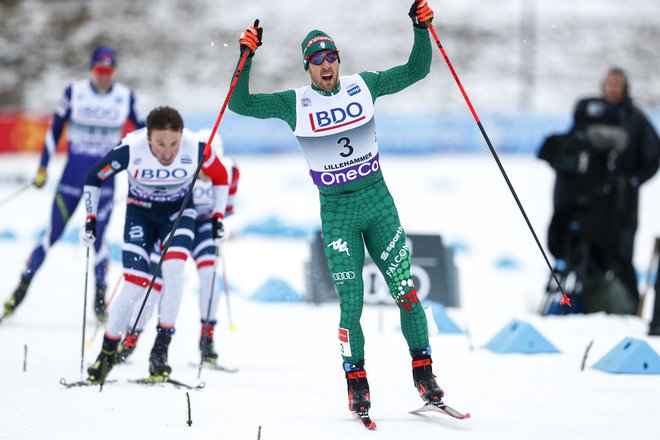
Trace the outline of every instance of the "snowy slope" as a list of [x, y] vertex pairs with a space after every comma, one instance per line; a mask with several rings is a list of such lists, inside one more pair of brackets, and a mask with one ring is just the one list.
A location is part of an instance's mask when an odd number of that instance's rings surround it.
[[[369, 433], [353, 421], [346, 408], [345, 387], [336, 337], [339, 312], [336, 304], [313, 306], [302, 303], [264, 304], [248, 299], [269, 277], [280, 277], [301, 293], [304, 287], [303, 264], [308, 258], [308, 245], [305, 239], [263, 237], [239, 233], [247, 225], [272, 215], [292, 224], [311, 229], [317, 224], [317, 195], [300, 156], [254, 157], [238, 157], [243, 172], [237, 214], [227, 223], [234, 235], [226, 246], [228, 280], [235, 290], [231, 297], [231, 312], [238, 331], [228, 331], [225, 302], [220, 305], [221, 326], [217, 339], [223, 363], [240, 367], [238, 374], [203, 371], [207, 388], [190, 394], [193, 426], [187, 427], [186, 392], [172, 388], [151, 388], [125, 383], [125, 379], [146, 376], [148, 352], [154, 337], [153, 324], [148, 327], [130, 363], [110, 373], [119, 383], [107, 385], [100, 394], [96, 388], [66, 390], [57, 383], [61, 377], [77, 380], [80, 370], [84, 256], [81, 246], [67, 241], [54, 247], [17, 314], [0, 326], [0, 439], [93, 439], [172, 438], [255, 439], [260, 425], [262, 439], [360, 439], [375, 435], [382, 439], [420, 438], [503, 439], [657, 439], [660, 432], [655, 418], [660, 384], [657, 376], [610, 375], [590, 368], [579, 371], [586, 345], [595, 340], [586, 365], [590, 367], [625, 336], [645, 339], [660, 352], [660, 338], [646, 338], [646, 322], [637, 318], [599, 315], [543, 318], [535, 314], [548, 272], [491, 158], [483, 156], [432, 156], [409, 159], [385, 156], [381, 162], [407, 232], [433, 232], [456, 245], [463, 307], [448, 312], [460, 327], [468, 326], [471, 335], [432, 335], [436, 373], [451, 405], [473, 413], [469, 421], [458, 421], [438, 416], [414, 416], [406, 413], [421, 403], [413, 387], [405, 343], [398, 329], [398, 311], [393, 305], [366, 307], [362, 320], [367, 341], [367, 365], [378, 432]], [[0, 300], [10, 295], [36, 234], [43, 225], [62, 160], [56, 158], [46, 190], [31, 190], [0, 209]], [[504, 164], [542, 240], [548, 223], [552, 174], [545, 164], [529, 158], [504, 157]], [[197, 370], [188, 364], [197, 359], [198, 315], [195, 271], [189, 266], [178, 330], [169, 353], [175, 378], [195, 384]], [[497, 355], [479, 348], [513, 318], [529, 321], [562, 352], [554, 355]], [[643, 190], [643, 209], [635, 261], [640, 269], [647, 265], [660, 208], [650, 202], [660, 197], [660, 182], [656, 176]], [[0, 175], [7, 179], [31, 176], [37, 157], [5, 155], [0, 163]], [[118, 207], [109, 232], [110, 241], [120, 241], [122, 207]], [[85, 366], [92, 361], [101, 346], [99, 336], [85, 351]], [[498, 268], [497, 261], [505, 257], [518, 263], [507, 269]], [[18, 187], [6, 183], [0, 187], [0, 199]], [[121, 269], [115, 261], [108, 279], [112, 285]], [[72, 222], [71, 235], [83, 223], [80, 211]], [[28, 345], [27, 371], [23, 372], [24, 346]], [[94, 331], [89, 312], [87, 337]]]
[[[193, 2], [151, 1], [145, 4], [128, 0], [55, 2], [40, 0], [0, 3], [2, 53], [0, 59], [7, 68], [0, 73], [0, 105], [50, 113], [66, 84], [84, 74], [92, 48], [98, 44], [110, 44], [119, 50], [118, 76], [137, 91], [138, 103], [145, 111], [164, 102], [188, 112], [214, 112], [227, 88], [238, 57], [237, 40], [239, 33], [259, 17], [264, 28], [264, 42], [255, 61], [255, 91], [270, 92], [298, 86], [308, 78], [301, 65], [300, 42], [309, 30], [319, 28], [331, 34], [342, 53], [342, 73], [389, 68], [408, 59], [412, 34], [407, 13], [412, 0], [365, 0], [358, 4], [351, 0], [311, 1], [287, 0], [253, 0], [239, 4], [228, 0], [200, 0]], [[436, 15], [434, 25], [463, 83], [482, 113], [541, 112], [567, 113], [579, 96], [596, 93], [604, 71], [613, 64], [629, 69], [635, 95], [645, 107], [660, 108], [660, 89], [655, 59], [660, 51], [657, 22], [660, 15], [660, 3], [654, 0], [551, 0], [431, 0]], [[391, 112], [465, 112], [464, 104], [440, 55], [437, 51], [430, 76], [417, 87], [417, 93], [395, 95], [381, 101], [381, 109]]]

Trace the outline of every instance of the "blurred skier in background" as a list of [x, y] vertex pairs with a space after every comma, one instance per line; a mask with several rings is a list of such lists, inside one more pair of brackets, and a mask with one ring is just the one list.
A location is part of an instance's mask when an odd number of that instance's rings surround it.
[[386, 280], [391, 294], [400, 310], [401, 327], [412, 357], [412, 375], [419, 394], [427, 404], [442, 405], [443, 392], [436, 382], [433, 372], [426, 317], [412, 282], [410, 253], [394, 202], [386, 185], [380, 167], [378, 146], [375, 133], [374, 102], [378, 97], [398, 92], [424, 78], [430, 71], [432, 53], [427, 23], [433, 19], [433, 12], [425, 1], [414, 1], [408, 13], [413, 23], [414, 44], [407, 63], [384, 71], [368, 71], [348, 76], [339, 77], [340, 59], [338, 47], [330, 36], [319, 30], [310, 31], [301, 44], [304, 69], [309, 73], [311, 84], [302, 88], [270, 94], [250, 94], [249, 79], [253, 55], [262, 42], [262, 29], [256, 24], [243, 32], [239, 39], [241, 51], [249, 50], [250, 54], [229, 104], [230, 109], [239, 114], [263, 119], [277, 118], [285, 121], [293, 132], [307, 161], [313, 182], [319, 188], [322, 229], [327, 262], [339, 295], [341, 313], [338, 333], [348, 390], [349, 410], [363, 416], [367, 415], [370, 405], [370, 393], [365, 370], [364, 338], [360, 322], [364, 297], [362, 275], [365, 245]]
[[[117, 64], [114, 49], [103, 46], [98, 48], [91, 54], [90, 65], [91, 78], [77, 81], [68, 86], [59, 102], [46, 135], [39, 166], [33, 184], [39, 189], [46, 184], [48, 163], [54, 154], [63, 131], [67, 126], [68, 148], [67, 161], [57, 188], [52, 207], [50, 220], [42, 239], [32, 252], [21, 275], [20, 283], [12, 295], [4, 304], [4, 317], [13, 314], [25, 297], [32, 279], [43, 263], [49, 249], [58, 240], [82, 197], [84, 180], [89, 169], [111, 150], [119, 141], [128, 122], [131, 129], [144, 127], [144, 122], [137, 117], [134, 93], [127, 86], [113, 80]], [[102, 184], [98, 215], [98, 239], [95, 243], [95, 271], [96, 285], [94, 307], [96, 315], [102, 322], [105, 318], [106, 275], [108, 263], [108, 254], [103, 238], [113, 207], [114, 180], [109, 178]]]
[[[228, 195], [227, 171], [210, 148], [204, 158], [205, 144], [184, 128], [183, 121], [178, 111], [169, 107], [157, 107], [148, 114], [146, 128], [127, 135], [122, 142], [91, 169], [85, 181], [84, 193], [87, 218], [81, 237], [84, 245], [90, 246], [96, 238], [96, 218], [102, 183], [123, 170], [127, 170], [129, 184], [124, 231], [123, 264], [124, 268], [124, 282], [122, 290], [110, 309], [101, 351], [96, 360], [88, 369], [88, 382], [102, 383], [115, 362], [118, 344], [130, 322], [136, 304], [141, 304], [152, 278], [149, 255], [158, 240], [165, 243], [173, 233], [171, 243], [164, 256], [161, 268], [163, 278], [156, 338], [149, 359], [149, 381], [167, 381], [172, 370], [168, 362], [168, 350], [174, 332], [183, 290], [183, 272], [186, 260], [193, 251], [194, 230], [196, 214], [191, 197], [182, 208], [187, 191], [202, 158], [201, 170], [210, 177], [212, 186], [211, 235], [212, 239], [222, 239], [224, 235], [223, 221]], [[177, 229], [172, 231], [180, 209], [183, 209]]]
[[[213, 285], [217, 261], [217, 244], [212, 235], [213, 203], [212, 183], [207, 176], [201, 173], [193, 189], [193, 200], [197, 215], [195, 222], [193, 249], [192, 255], [195, 262], [200, 283], [199, 292], [199, 306], [201, 325], [199, 347], [203, 366], [218, 367], [218, 355], [215, 349], [214, 337], [220, 293], [220, 289]], [[229, 186], [228, 199], [224, 217], [230, 217], [234, 212], [235, 200], [238, 187], [239, 171], [237, 163], [231, 158], [225, 155], [221, 136], [217, 132], [212, 143], [213, 150], [227, 171]], [[134, 333], [134, 343], [142, 332], [161, 298], [162, 278], [159, 274], [152, 293], [146, 304]], [[132, 329], [129, 325], [125, 336], [118, 348], [116, 362], [123, 362], [134, 352], [135, 344], [127, 347], [124, 343]], [[163, 243], [157, 242], [150, 256], [152, 275], [160, 258]], [[212, 130], [204, 129], [195, 133], [200, 142], [206, 143], [210, 136]], [[141, 300], [135, 304], [133, 316], [130, 322], [131, 326], [136, 321], [141, 304]]]

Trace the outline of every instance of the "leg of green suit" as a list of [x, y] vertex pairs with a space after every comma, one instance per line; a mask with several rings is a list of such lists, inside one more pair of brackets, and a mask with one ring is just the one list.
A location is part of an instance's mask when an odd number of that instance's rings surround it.
[[344, 362], [354, 363], [364, 358], [364, 337], [360, 324], [364, 298], [364, 289], [362, 276], [365, 243], [369, 253], [386, 280], [390, 293], [399, 307], [402, 331], [410, 349], [423, 348], [429, 345], [426, 318], [413, 286], [410, 268], [410, 252], [399, 219], [397, 209], [384, 181], [380, 181], [368, 187], [351, 193], [331, 195], [321, 194], [321, 216], [323, 237], [327, 262], [339, 296], [341, 310], [339, 336]]

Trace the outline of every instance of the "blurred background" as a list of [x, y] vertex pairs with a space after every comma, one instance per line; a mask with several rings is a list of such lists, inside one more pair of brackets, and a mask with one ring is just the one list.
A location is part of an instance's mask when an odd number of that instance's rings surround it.
[[[98, 45], [110, 45], [118, 51], [117, 80], [134, 88], [143, 117], [154, 106], [168, 104], [182, 111], [189, 126], [195, 129], [212, 125], [226, 94], [238, 56], [237, 39], [241, 30], [259, 18], [264, 29], [264, 43], [255, 58], [251, 90], [264, 93], [305, 85], [309, 78], [302, 68], [300, 41], [312, 28], [320, 28], [334, 37], [342, 54], [341, 73], [348, 74], [366, 70], [382, 70], [406, 61], [413, 38], [408, 12], [410, 0], [305, 2], [291, 0], [236, 2], [225, 0], [200, 0], [193, 2], [154, 0], [148, 2], [88, 0], [4, 0], [0, 2], [0, 109], [1, 151], [41, 148], [43, 126], [67, 84], [87, 76], [89, 54]], [[611, 0], [501, 0], [490, 2], [471, 0], [447, 0], [430, 2], [436, 13], [434, 27], [498, 152], [534, 153], [547, 133], [567, 129], [575, 100], [582, 96], [598, 94], [605, 70], [615, 64], [628, 70], [634, 98], [656, 123], [660, 120], [660, 89], [656, 66], [660, 48], [660, 3], [653, 0], [633, 0], [626, 2]], [[379, 99], [377, 118], [382, 149], [392, 152], [485, 152], [483, 141], [439, 52], [434, 46], [434, 62], [429, 76], [403, 93]], [[228, 152], [296, 152], [297, 145], [282, 122], [236, 118], [229, 113], [222, 125]], [[249, 140], [242, 133], [250, 130]]]

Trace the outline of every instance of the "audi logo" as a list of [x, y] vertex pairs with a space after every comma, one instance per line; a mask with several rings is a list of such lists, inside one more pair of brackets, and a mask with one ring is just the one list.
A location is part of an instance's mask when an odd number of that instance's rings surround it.
[[333, 273], [332, 276], [335, 281], [347, 280], [351, 280], [355, 278], [356, 274], [352, 271], [347, 271], [349, 272], [343, 272]]

